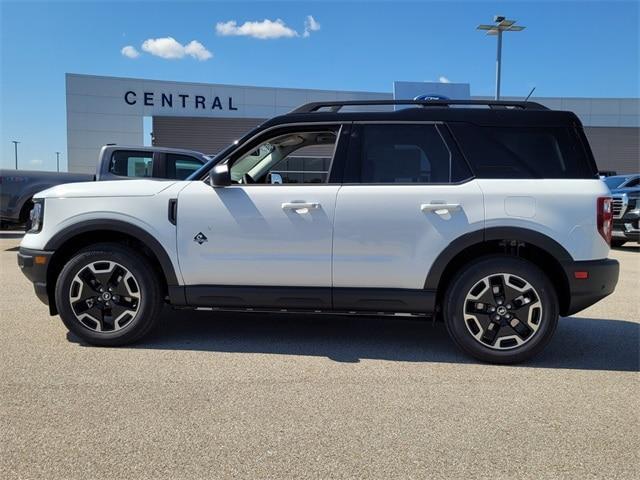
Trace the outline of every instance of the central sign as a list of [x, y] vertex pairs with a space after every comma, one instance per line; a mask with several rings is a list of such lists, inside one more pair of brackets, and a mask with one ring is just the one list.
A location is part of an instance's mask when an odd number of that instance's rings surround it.
[[145, 106], [156, 106], [172, 108], [183, 108], [181, 109], [191, 108], [207, 110], [225, 110], [234, 111], [239, 110], [234, 104], [232, 96], [226, 97], [224, 103], [219, 96], [208, 98], [202, 95], [198, 95], [165, 93], [160, 93], [158, 97], [154, 92], [143, 92], [140, 96], [134, 91], [127, 91], [124, 95], [124, 100], [127, 105], [135, 105], [140, 101]]

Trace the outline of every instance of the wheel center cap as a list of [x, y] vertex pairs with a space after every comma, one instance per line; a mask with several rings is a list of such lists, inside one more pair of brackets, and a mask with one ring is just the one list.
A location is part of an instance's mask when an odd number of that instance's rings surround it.
[[502, 316], [506, 314], [507, 312], [507, 308], [504, 306], [499, 306], [496, 311], [498, 315]]
[[104, 301], [108, 301], [110, 300], [112, 296], [110, 292], [106, 292], [102, 293], [101, 297]]

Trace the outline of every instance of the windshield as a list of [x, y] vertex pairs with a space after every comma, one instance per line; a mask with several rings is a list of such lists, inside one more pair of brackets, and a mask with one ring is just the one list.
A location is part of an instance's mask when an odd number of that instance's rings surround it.
[[623, 183], [626, 181], [627, 177], [613, 176], [611, 177], [607, 177], [603, 180], [609, 188], [609, 189], [613, 189], [617, 188]]

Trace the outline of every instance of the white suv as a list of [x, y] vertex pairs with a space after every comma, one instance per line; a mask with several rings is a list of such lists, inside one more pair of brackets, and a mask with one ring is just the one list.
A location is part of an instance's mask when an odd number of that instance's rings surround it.
[[35, 286], [36, 294], [82, 340], [97, 345], [120, 345], [140, 339], [154, 326], [163, 305], [220, 310], [285, 311], [428, 315], [443, 319], [454, 341], [469, 354], [486, 361], [505, 363], [521, 361], [541, 350], [550, 340], [560, 315], [572, 315], [612, 293], [618, 279], [618, 262], [607, 259], [612, 225], [610, 191], [597, 175], [597, 168], [578, 118], [571, 112], [552, 111], [534, 102], [423, 101], [336, 102], [308, 104], [265, 123], [228, 148], [186, 181], [145, 180], [61, 185], [36, 194], [31, 228], [22, 241], [17, 261]]

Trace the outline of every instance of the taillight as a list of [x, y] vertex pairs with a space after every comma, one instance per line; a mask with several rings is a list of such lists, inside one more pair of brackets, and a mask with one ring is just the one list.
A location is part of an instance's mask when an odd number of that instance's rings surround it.
[[611, 244], [611, 239], [613, 223], [612, 204], [612, 197], [599, 197], [597, 200], [597, 225], [598, 231], [608, 244]]

